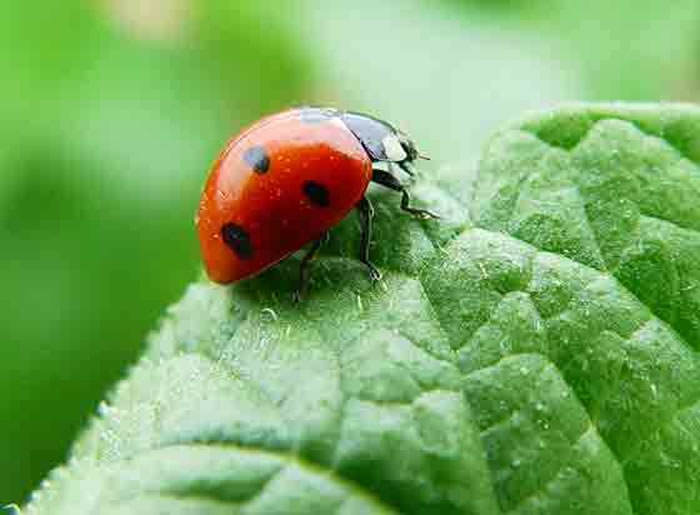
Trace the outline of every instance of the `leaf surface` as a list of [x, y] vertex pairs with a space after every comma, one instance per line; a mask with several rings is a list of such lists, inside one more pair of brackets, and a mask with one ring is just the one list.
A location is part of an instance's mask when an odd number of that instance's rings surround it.
[[439, 223], [402, 217], [394, 196], [372, 192], [377, 208], [374, 255], [386, 278], [372, 287], [357, 259], [357, 220], [352, 216], [338, 228], [324, 254], [315, 264], [313, 291], [301, 306], [290, 303], [298, 260], [291, 259], [254, 280], [231, 287], [194, 283], [150, 338], [146, 354], [118, 386], [74, 447], [70, 463], [56, 471], [29, 506], [29, 513], [164, 513], [649, 514], [693, 514], [700, 510], [700, 264], [700, 109], [686, 106], [581, 105], [530, 116], [501, 130], [489, 142], [478, 170], [448, 190], [435, 181], [421, 181], [413, 189], [415, 201], [445, 215]]

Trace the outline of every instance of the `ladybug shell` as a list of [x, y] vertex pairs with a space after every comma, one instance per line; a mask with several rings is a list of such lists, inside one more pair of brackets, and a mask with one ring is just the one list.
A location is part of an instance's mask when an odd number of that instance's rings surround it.
[[259, 273], [322, 235], [346, 216], [363, 197], [372, 176], [372, 162], [360, 142], [339, 118], [324, 110], [308, 108], [289, 110], [260, 120], [231, 140], [214, 164], [202, 195], [197, 218], [198, 231], [206, 270], [211, 279], [220, 283], [230, 283]]

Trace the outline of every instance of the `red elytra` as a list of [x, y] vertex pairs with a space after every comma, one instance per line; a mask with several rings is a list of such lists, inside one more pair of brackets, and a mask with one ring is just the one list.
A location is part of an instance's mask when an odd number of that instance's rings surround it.
[[[364, 196], [371, 180], [403, 193], [402, 208], [418, 216], [436, 216], [428, 211], [411, 208], [407, 191], [390, 172], [376, 168], [377, 162], [395, 164], [410, 174], [408, 166], [418, 155], [412, 142], [402, 133], [385, 122], [365, 115], [326, 108], [307, 107], [285, 111], [262, 119], [231, 139], [214, 164], [203, 192], [197, 217], [197, 224], [203, 258], [208, 276], [214, 281], [225, 284], [256, 275], [312, 241], [320, 241], [328, 231], [357, 206], [363, 219], [363, 245], [361, 259], [369, 268], [373, 279], [380, 276], [368, 259], [368, 248], [372, 214], [371, 206]], [[301, 289], [305, 283], [304, 267], [319, 246], [315, 245], [302, 263]]]

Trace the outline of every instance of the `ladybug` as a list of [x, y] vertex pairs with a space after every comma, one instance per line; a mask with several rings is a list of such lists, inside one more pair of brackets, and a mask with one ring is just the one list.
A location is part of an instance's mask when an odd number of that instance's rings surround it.
[[369, 258], [373, 208], [365, 193], [371, 181], [401, 193], [401, 209], [415, 216], [438, 218], [432, 211], [411, 207], [409, 193], [392, 172], [395, 164], [408, 175], [413, 175], [410, 166], [420, 155], [412, 141], [403, 133], [386, 122], [365, 114], [318, 107], [302, 107], [288, 110], [263, 118], [230, 140], [213, 165], [202, 195], [196, 220], [203, 258], [208, 275], [213, 281], [224, 284], [254, 276], [310, 243], [310, 247], [301, 262], [295, 299], [300, 299], [308, 284], [308, 265], [332, 228], [354, 209], [358, 210], [362, 227], [360, 261], [366, 265], [372, 280], [377, 280], [382, 276]]

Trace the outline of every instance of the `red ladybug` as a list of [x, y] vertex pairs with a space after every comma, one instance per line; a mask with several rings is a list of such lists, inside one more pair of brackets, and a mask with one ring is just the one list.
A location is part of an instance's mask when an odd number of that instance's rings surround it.
[[[313, 241], [301, 264], [297, 299], [304, 292], [308, 278], [307, 267], [331, 228], [339, 222], [354, 208], [358, 209], [362, 226], [360, 261], [366, 265], [373, 281], [382, 277], [369, 259], [369, 247], [373, 209], [365, 193], [371, 181], [402, 193], [401, 209], [419, 217], [438, 217], [429, 211], [410, 207], [407, 190], [391, 172], [393, 163], [410, 175], [410, 165], [419, 155], [412, 141], [404, 134], [385, 122], [367, 115], [327, 108], [306, 107], [284, 111], [262, 119], [232, 139], [214, 163], [201, 198], [197, 219], [198, 230], [203, 258], [209, 278], [219, 283], [231, 283], [257, 274]], [[389, 172], [379, 168], [376, 163], [387, 163]]]

